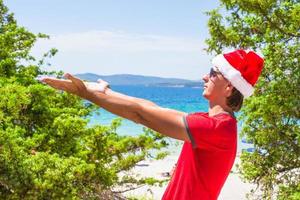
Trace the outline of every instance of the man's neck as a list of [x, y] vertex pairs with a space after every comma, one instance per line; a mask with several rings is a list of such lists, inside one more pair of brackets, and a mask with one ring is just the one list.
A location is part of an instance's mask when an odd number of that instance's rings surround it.
[[210, 117], [213, 116], [214, 116], [220, 113], [227, 113], [231, 115], [233, 115], [233, 111], [227, 107], [227, 109], [224, 105], [222, 108], [222, 106], [218, 104], [214, 104], [210, 103], [209, 108], [209, 109], [208, 113]]

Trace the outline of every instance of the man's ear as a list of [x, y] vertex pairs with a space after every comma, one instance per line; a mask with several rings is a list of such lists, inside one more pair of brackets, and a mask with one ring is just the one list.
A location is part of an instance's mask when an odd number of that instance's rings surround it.
[[234, 87], [230, 82], [228, 82], [226, 88], [225, 87], [226, 93], [226, 97], [227, 97], [231, 96], [232, 92], [232, 91]]

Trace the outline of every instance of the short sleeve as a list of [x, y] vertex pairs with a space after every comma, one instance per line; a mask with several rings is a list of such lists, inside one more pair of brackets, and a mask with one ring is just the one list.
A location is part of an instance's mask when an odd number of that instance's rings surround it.
[[204, 115], [201, 113], [191, 113], [189, 114], [184, 116], [183, 119], [185, 124], [186, 130], [187, 133], [192, 144], [193, 148], [203, 148], [208, 149], [214, 146], [216, 141], [215, 140], [215, 134], [214, 134], [216, 127], [216, 123], [215, 119]]

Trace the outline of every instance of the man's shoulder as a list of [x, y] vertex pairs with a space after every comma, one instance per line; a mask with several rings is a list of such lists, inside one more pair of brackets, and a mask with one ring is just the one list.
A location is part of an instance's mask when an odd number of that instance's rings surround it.
[[197, 122], [199, 119], [199, 123], [204, 120], [208, 122], [207, 123], [214, 125], [215, 128], [224, 128], [233, 127], [237, 126], [237, 121], [234, 116], [233, 116], [228, 113], [220, 113], [216, 115], [212, 116], [209, 116], [208, 112], [193, 112], [188, 114], [190, 119], [194, 119], [194, 123], [198, 123]]
[[237, 123], [237, 121], [234, 115], [232, 115], [228, 113], [222, 113], [218, 114], [214, 116], [211, 116], [214, 118], [218, 120], [218, 121], [222, 121], [227, 122]]
[[191, 112], [187, 114], [189, 115], [193, 115], [197, 116], [200, 115], [204, 116], [208, 116], [208, 113], [206, 112], [196, 111], [198, 112]]
[[206, 117], [218, 120], [222, 120], [222, 121], [226, 120], [224, 121], [232, 120], [236, 121], [236, 120], [235, 116], [225, 112], [220, 113], [213, 116], [209, 116], [208, 112], [204, 112], [199, 111], [195, 112], [191, 112], [187, 114], [189, 115], [200, 116], [206, 116]]

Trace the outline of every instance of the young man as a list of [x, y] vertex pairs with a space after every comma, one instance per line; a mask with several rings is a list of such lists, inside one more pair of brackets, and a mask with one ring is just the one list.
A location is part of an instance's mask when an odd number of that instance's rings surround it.
[[68, 80], [62, 80], [51, 78], [43, 78], [42, 81], [57, 89], [63, 90], [72, 93], [90, 101], [115, 114], [141, 124], [167, 136], [184, 141], [184, 144], [174, 173], [162, 199], [167, 200], [191, 200], [195, 199], [204, 200], [216, 200], [222, 188], [235, 160], [237, 145], [237, 122], [234, 116], [233, 112], [238, 111], [241, 107], [244, 98], [249, 97], [253, 92], [253, 87], [257, 80], [263, 67], [263, 59], [253, 51], [247, 52], [243, 50], [238, 50], [232, 52], [216, 56], [213, 60], [213, 67], [208, 75], [203, 76], [204, 83], [205, 81], [203, 95], [209, 102], [209, 108], [208, 112], [204, 112], [186, 113], [170, 109], [160, 107], [152, 102], [118, 93], [110, 89], [105, 81], [99, 81], [99, 84], [85, 83], [79, 79], [69, 74], [64, 75]]

